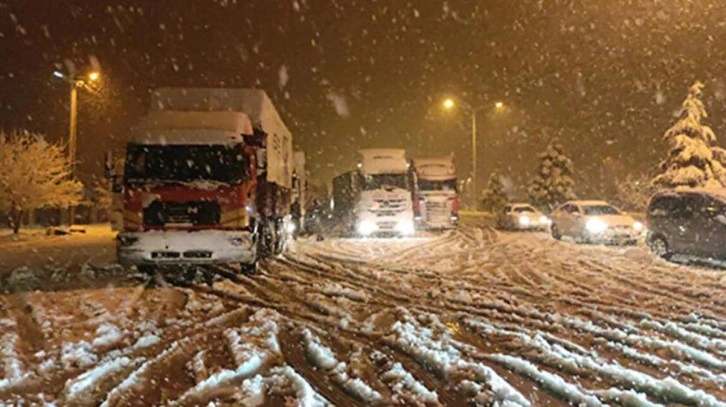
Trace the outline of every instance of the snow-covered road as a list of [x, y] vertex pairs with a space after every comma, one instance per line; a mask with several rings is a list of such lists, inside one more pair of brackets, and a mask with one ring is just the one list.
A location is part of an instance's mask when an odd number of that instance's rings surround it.
[[302, 240], [294, 243], [285, 256], [266, 263], [254, 277], [239, 276], [223, 266], [213, 270], [219, 278], [211, 287], [204, 284], [141, 283], [119, 267], [98, 262], [77, 271], [20, 268], [4, 279], [6, 294], [0, 297], [0, 399], [12, 404], [22, 400], [60, 405], [208, 405], [282, 405], [288, 401], [306, 405], [484, 405], [488, 406], [611, 405], [636, 406], [669, 405], [726, 406], [726, 271], [672, 264], [656, 259], [640, 248], [585, 246], [553, 241], [543, 234], [503, 233], [468, 226], [457, 231], [411, 239], [389, 240], [332, 239], [321, 242]]

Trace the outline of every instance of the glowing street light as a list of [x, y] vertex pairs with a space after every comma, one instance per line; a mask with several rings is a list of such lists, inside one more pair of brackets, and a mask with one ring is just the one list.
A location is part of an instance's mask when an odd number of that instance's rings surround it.
[[504, 107], [504, 103], [500, 101], [497, 101], [495, 104], [495, 108], [498, 109], [502, 109]]
[[443, 105], [445, 109], [449, 110], [455, 107], [455, 103], [453, 99], [452, 99], [449, 98], [444, 100]]
[[97, 71], [93, 71], [89, 73], [88, 76], [89, 81], [93, 82], [97, 81], [100, 77], [100, 73]]

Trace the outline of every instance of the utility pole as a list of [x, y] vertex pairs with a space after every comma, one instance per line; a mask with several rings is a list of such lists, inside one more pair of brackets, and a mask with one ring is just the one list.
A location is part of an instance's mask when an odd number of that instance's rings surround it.
[[472, 174], [473, 204], [474, 208], [478, 208], [478, 195], [477, 168], [477, 142], [476, 119], [476, 110], [472, 109], [471, 111], [472, 121], [472, 128], [471, 132], [472, 142]]
[[[52, 72], [54, 76], [66, 82], [70, 85], [70, 112], [69, 129], [68, 152], [68, 156], [70, 168], [70, 177], [75, 179], [75, 170], [77, 158], [77, 111], [78, 87], [84, 87], [92, 92], [94, 91], [89, 87], [89, 83], [95, 82], [100, 79], [100, 73], [96, 71], [89, 72], [87, 76], [66, 75], [58, 70]], [[75, 207], [71, 204], [68, 209], [68, 227], [72, 226], [75, 219]]]
[[[77, 85], [77, 81], [72, 80], [70, 84], [70, 109], [69, 132], [69, 138], [68, 157], [69, 161], [71, 178], [75, 178], [75, 174], [77, 142], [77, 98], [78, 92]], [[68, 208], [68, 225], [69, 227], [73, 225], [75, 218], [75, 206], [71, 204]]]

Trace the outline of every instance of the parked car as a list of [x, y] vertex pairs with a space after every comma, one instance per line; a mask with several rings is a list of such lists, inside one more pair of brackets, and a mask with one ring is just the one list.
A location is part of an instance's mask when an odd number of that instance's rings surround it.
[[604, 201], [569, 201], [556, 208], [551, 215], [551, 233], [554, 238], [559, 240], [564, 236], [569, 236], [578, 241], [593, 243], [603, 243], [634, 244], [642, 233], [644, 228], [643, 224]]
[[666, 259], [675, 254], [681, 254], [720, 260], [726, 260], [726, 189], [685, 189], [656, 193], [649, 202], [647, 213], [648, 234], [646, 240], [648, 246], [653, 253]]
[[548, 230], [550, 223], [550, 219], [531, 205], [519, 203], [515, 204], [506, 205], [502, 210], [497, 213], [496, 220], [496, 224], [498, 228], [508, 230]]

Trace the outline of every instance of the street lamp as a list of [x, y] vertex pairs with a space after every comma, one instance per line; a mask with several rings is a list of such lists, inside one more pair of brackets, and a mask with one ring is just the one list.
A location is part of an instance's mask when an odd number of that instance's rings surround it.
[[[464, 108], [470, 112], [472, 121], [471, 126], [472, 152], [472, 175], [473, 203], [476, 208], [478, 193], [477, 170], [477, 164], [476, 153], [477, 149], [476, 145], [477, 141], [476, 124], [476, 116], [479, 111], [485, 110], [487, 106], [477, 109], [474, 108], [468, 103], [463, 100], [458, 100], [458, 103], [461, 104]], [[443, 101], [443, 107], [447, 110], [451, 110], [456, 107], [457, 103], [454, 99], [448, 98]], [[504, 102], [498, 101], [494, 103], [495, 109], [500, 110], [504, 108]]]
[[[77, 100], [78, 88], [88, 88], [90, 83], [97, 82], [100, 78], [100, 72], [96, 71], [90, 71], [86, 76], [67, 75], [57, 70], [53, 72], [54, 76], [66, 82], [70, 85], [70, 109], [69, 132], [69, 141], [68, 154], [71, 178], [75, 178], [75, 170], [77, 143]], [[72, 226], [74, 218], [74, 208], [71, 204], [69, 208], [69, 226]]]

